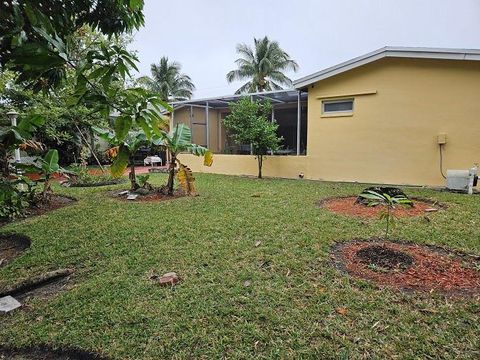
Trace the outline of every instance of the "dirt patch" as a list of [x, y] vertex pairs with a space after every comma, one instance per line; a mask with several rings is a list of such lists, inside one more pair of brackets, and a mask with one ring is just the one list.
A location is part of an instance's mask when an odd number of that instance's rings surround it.
[[73, 348], [55, 350], [48, 346], [42, 346], [22, 348], [11, 348], [3, 346], [0, 346], [0, 359], [21, 360], [106, 360], [107, 358], [95, 353]]
[[107, 196], [111, 197], [117, 200], [122, 201], [135, 203], [136, 202], [155, 202], [166, 201], [175, 199], [188, 196], [182, 191], [175, 191], [173, 195], [166, 195], [159, 192], [155, 192], [143, 195], [140, 194], [135, 200], [128, 200], [126, 195], [121, 193], [127, 190], [120, 191], [116, 190], [107, 192]]
[[[357, 196], [349, 196], [347, 197], [337, 197], [321, 200], [318, 205], [332, 212], [345, 215], [366, 218], [378, 218], [386, 209], [385, 205], [369, 206], [357, 202]], [[397, 217], [409, 217], [425, 215], [426, 213], [439, 211], [439, 210], [444, 208], [444, 205], [426, 199], [412, 198], [413, 206], [405, 204], [400, 204], [396, 205], [392, 212]]]
[[76, 199], [67, 196], [59, 195], [52, 195], [50, 201], [47, 203], [43, 203], [43, 202], [29, 208], [28, 212], [28, 216], [32, 216], [41, 215], [48, 212], [64, 207], [76, 202]]
[[338, 243], [333, 250], [333, 258], [337, 267], [346, 272], [353, 277], [371, 281], [382, 287], [386, 286], [400, 290], [410, 291], [435, 292], [450, 295], [475, 295], [480, 294], [480, 257], [472, 256], [466, 254], [432, 246], [423, 246], [406, 242], [384, 242], [379, 239], [372, 239], [368, 240], [356, 240], [345, 243]]
[[397, 251], [387, 247], [378, 245], [374, 245], [372, 246], [366, 247], [358, 251], [356, 255], [363, 263], [367, 265], [389, 270], [400, 269], [406, 269], [411, 266], [413, 262], [413, 258], [409, 255], [403, 252]]
[[31, 244], [31, 240], [26, 236], [19, 234], [10, 233], [6, 234], [0, 234], [0, 267], [4, 266], [28, 248], [29, 248]]

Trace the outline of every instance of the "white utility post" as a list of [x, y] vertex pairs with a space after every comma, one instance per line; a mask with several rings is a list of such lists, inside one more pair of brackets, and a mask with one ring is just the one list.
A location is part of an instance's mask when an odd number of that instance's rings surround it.
[[[6, 113], [6, 114], [9, 119], [10, 119], [11, 123], [11, 125], [16, 127], [17, 125], [17, 118], [19, 114], [16, 111], [12, 110]], [[17, 148], [15, 150], [15, 161], [16, 163], [20, 163], [21, 161], [20, 150], [21, 149]]]
[[[19, 113], [13, 110], [10, 111], [6, 113], [6, 114], [9, 119], [10, 119], [11, 123], [11, 125], [16, 127], [17, 125], [17, 118], [19, 114]], [[15, 163], [19, 164], [21, 161], [20, 149], [16, 148], [14, 152], [15, 154]], [[20, 186], [20, 190], [23, 191], [25, 186], [21, 182]], [[20, 169], [17, 168], [17, 174], [20, 175], [22, 174], [20, 170]]]
[[301, 137], [301, 93], [302, 92], [298, 91], [297, 106], [297, 138], [296, 155], [299, 156], [300, 154], [301, 149], [300, 145]]

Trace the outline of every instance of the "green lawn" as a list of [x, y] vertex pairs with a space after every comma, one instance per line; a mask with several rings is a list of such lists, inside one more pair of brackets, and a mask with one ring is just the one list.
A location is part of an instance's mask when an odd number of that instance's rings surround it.
[[[274, 179], [259, 180], [247, 178], [197, 174], [197, 186], [201, 196], [156, 203], [124, 203], [103, 196], [106, 190], [123, 188], [125, 184], [106, 188], [70, 189], [55, 187], [56, 191], [76, 197], [79, 202], [48, 214], [5, 226], [0, 232], [20, 232], [33, 238], [32, 247], [24, 255], [0, 270], [0, 288], [44, 271], [62, 267], [76, 267], [73, 288], [47, 300], [32, 300], [27, 307], [0, 318], [0, 344], [18, 345], [41, 344], [76, 346], [101, 353], [114, 359], [215, 358], [276, 358], [349, 359], [368, 358], [431, 359], [446, 358], [471, 359], [480, 357], [480, 304], [478, 299], [447, 299], [441, 296], [408, 295], [389, 290], [379, 290], [367, 282], [350, 279], [332, 266], [329, 252], [333, 242], [382, 235], [382, 224], [377, 220], [368, 221], [336, 215], [316, 207], [316, 202], [325, 196], [357, 194], [365, 186], [321, 182]], [[421, 243], [442, 245], [480, 255], [480, 197], [444, 193], [431, 190], [407, 189], [407, 194], [437, 199], [450, 205], [448, 210], [430, 215], [431, 223], [421, 217], [400, 220], [393, 236]], [[175, 271], [183, 278], [176, 288], [161, 288], [149, 282], [146, 274], [151, 268], [160, 273]], [[166, 180], [160, 173], [151, 177], [157, 185]], [[346, 316], [335, 313], [337, 307], [348, 308]], [[243, 286], [246, 280], [252, 281], [249, 287]]]

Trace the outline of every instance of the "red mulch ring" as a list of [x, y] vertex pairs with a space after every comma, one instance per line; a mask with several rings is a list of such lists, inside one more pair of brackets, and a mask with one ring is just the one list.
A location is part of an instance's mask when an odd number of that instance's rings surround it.
[[0, 267], [4, 266], [14, 258], [20, 255], [24, 251], [31, 246], [31, 240], [26, 236], [20, 234], [8, 233], [6, 234], [0, 234]]
[[[41, 174], [37, 173], [26, 173], [25, 176], [29, 178], [32, 181], [37, 181], [41, 178]], [[55, 173], [52, 175], [53, 179], [54, 179], [58, 181], [64, 180], [67, 178], [63, 175], [58, 173]]]
[[337, 244], [334, 249], [333, 256], [336, 265], [353, 277], [368, 280], [373, 282], [381, 287], [385, 286], [400, 290], [409, 291], [434, 292], [450, 295], [473, 295], [480, 294], [480, 257], [477, 257], [432, 246], [425, 246], [404, 242], [384, 242], [379, 239], [365, 240], [355, 240], [351, 242]]
[[[350, 196], [348, 197], [338, 197], [325, 199], [319, 202], [319, 206], [333, 212], [345, 215], [367, 218], [377, 217], [378, 218], [381, 212], [385, 211], [385, 205], [367, 206], [360, 203], [356, 203], [357, 197], [355, 196]], [[408, 217], [425, 215], [425, 213], [438, 211], [442, 207], [440, 204], [428, 201], [413, 198], [414, 206], [406, 205], [404, 204], [395, 206], [392, 213], [397, 217]]]

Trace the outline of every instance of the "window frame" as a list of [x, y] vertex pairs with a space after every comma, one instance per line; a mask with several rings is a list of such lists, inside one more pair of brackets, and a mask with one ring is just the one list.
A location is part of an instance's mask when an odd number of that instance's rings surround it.
[[[355, 100], [352, 96], [347, 98], [337, 99], [326, 99], [322, 100], [321, 109], [322, 117], [348, 116], [352, 116], [355, 108]], [[325, 105], [327, 104], [338, 103], [342, 103], [344, 102], [351, 102], [352, 106], [351, 110], [326, 111], [325, 110]]]

